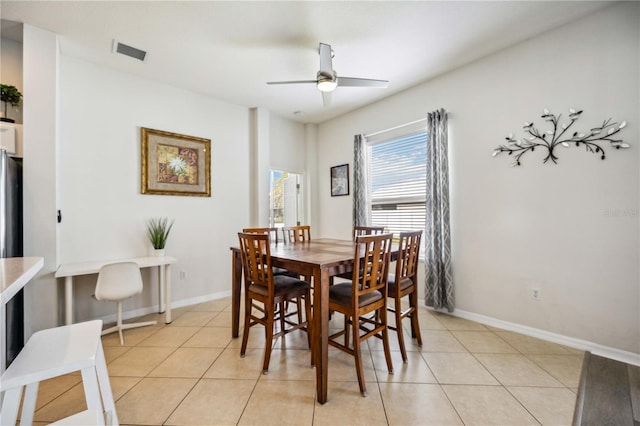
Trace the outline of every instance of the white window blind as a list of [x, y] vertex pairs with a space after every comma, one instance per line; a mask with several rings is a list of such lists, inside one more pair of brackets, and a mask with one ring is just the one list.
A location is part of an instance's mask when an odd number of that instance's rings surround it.
[[369, 152], [370, 157], [368, 163], [371, 189], [372, 215], [372, 226], [385, 226], [386, 231], [396, 233], [417, 230], [424, 230], [425, 220], [426, 178], [426, 132], [422, 131], [380, 142], [371, 145]]

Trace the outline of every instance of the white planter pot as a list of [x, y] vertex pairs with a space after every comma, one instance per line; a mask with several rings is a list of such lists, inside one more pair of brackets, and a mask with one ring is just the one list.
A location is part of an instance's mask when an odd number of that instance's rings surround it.
[[155, 256], [160, 257], [165, 256], [165, 249], [153, 249], [152, 253], [154, 257]]

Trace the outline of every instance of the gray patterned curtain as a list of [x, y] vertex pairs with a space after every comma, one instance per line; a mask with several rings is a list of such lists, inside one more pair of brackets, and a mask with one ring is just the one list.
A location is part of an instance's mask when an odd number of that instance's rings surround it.
[[371, 208], [369, 189], [369, 182], [367, 168], [367, 151], [366, 140], [363, 135], [355, 135], [354, 140], [354, 164], [353, 203], [353, 226], [370, 226]]
[[446, 309], [450, 312], [454, 311], [453, 283], [451, 269], [451, 255], [450, 232], [448, 154], [448, 140], [447, 113], [443, 108], [427, 115], [427, 173], [426, 184], [427, 190], [426, 201], [425, 246], [425, 305], [438, 309]]

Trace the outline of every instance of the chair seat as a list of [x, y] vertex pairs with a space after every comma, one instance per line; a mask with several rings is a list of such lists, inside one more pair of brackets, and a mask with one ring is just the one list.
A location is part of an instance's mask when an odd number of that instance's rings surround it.
[[[389, 274], [388, 283], [388, 294], [391, 298], [395, 295], [396, 289], [396, 280], [394, 274]], [[400, 282], [400, 290], [403, 291], [412, 286], [414, 282], [409, 278], [403, 278]]]
[[[334, 303], [343, 306], [348, 307], [352, 305], [351, 301], [352, 293], [352, 283], [341, 283], [331, 286], [329, 289], [329, 297], [330, 303]], [[382, 299], [384, 295], [379, 291], [373, 291], [373, 292], [361, 295], [359, 298], [359, 302], [358, 307], [362, 307]]]
[[[285, 296], [294, 293], [304, 294], [306, 290], [310, 288], [310, 283], [303, 281], [284, 275], [278, 275], [273, 277], [274, 285], [274, 293], [275, 297]], [[265, 297], [268, 297], [268, 287], [256, 284], [251, 284], [249, 288], [250, 291]]]

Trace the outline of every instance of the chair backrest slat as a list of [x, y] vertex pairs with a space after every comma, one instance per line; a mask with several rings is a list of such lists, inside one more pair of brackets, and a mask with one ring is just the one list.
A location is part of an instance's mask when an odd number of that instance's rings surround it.
[[353, 231], [353, 240], [355, 241], [358, 236], [367, 235], [379, 235], [384, 233], [384, 227], [357, 226], [354, 226]]
[[398, 257], [396, 263], [395, 280], [399, 282], [406, 278], [410, 278], [415, 279], [417, 275], [417, 271], [422, 231], [421, 229], [420, 231], [416, 231], [400, 233], [399, 240], [399, 248]]
[[375, 291], [380, 291], [386, 294], [386, 288], [388, 281], [388, 273], [390, 258], [392, 240], [393, 234], [388, 234], [360, 236], [356, 238], [356, 247], [354, 260], [353, 289], [354, 300], [358, 300], [357, 297]]
[[242, 259], [245, 276], [245, 287], [254, 284], [261, 285], [267, 287], [271, 295], [273, 295], [273, 278], [271, 265], [270, 246], [270, 238], [269, 234], [250, 233], [238, 233], [239, 240]]
[[279, 240], [278, 235], [278, 228], [274, 227], [255, 227], [253, 228], [244, 228], [242, 232], [246, 233], [265, 234], [269, 234], [271, 238], [271, 242], [278, 244]]
[[293, 243], [309, 241], [311, 240], [310, 229], [310, 225], [302, 225], [300, 226], [286, 226], [282, 228], [283, 234], [283, 239], [285, 243]]

